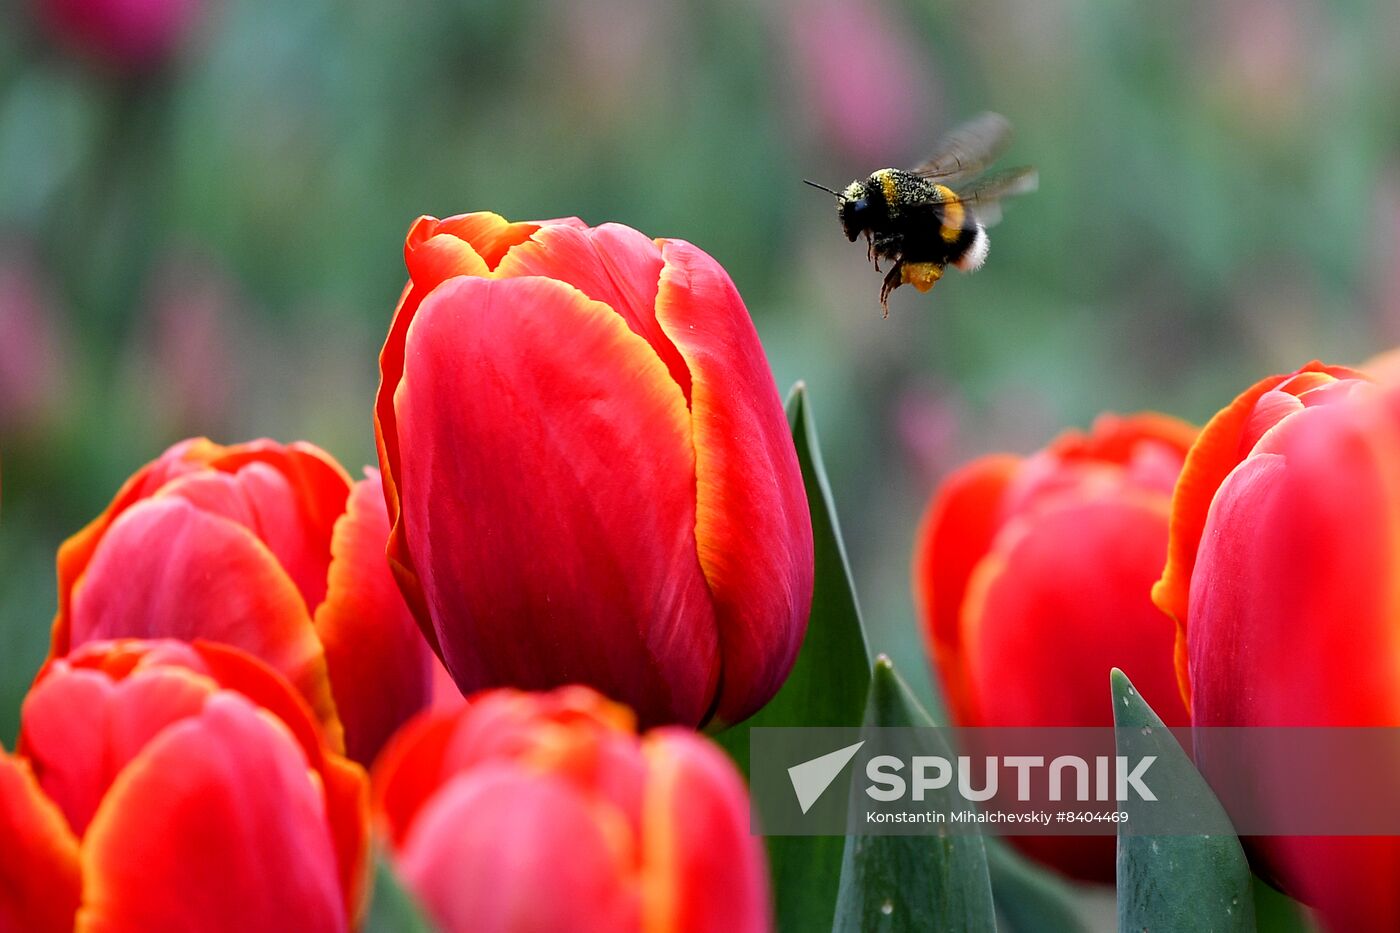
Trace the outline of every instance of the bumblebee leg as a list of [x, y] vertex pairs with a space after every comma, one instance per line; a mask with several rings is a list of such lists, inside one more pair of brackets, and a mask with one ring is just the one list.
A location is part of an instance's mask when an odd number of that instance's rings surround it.
[[888, 300], [890, 293], [902, 283], [902, 270], [905, 264], [902, 260], [897, 260], [884, 279], [880, 295], [880, 299], [884, 319], [889, 317]]
[[941, 263], [923, 262], [917, 263], [905, 262], [900, 265], [901, 279], [901, 284], [912, 284], [920, 292], [927, 292], [943, 275], [945, 266]]

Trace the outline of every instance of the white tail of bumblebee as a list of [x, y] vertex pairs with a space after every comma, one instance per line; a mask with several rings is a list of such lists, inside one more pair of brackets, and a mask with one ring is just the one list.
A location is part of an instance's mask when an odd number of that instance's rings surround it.
[[959, 270], [970, 273], [980, 269], [986, 259], [989, 249], [989, 238], [983, 226], [978, 224], [975, 238], [964, 254], [954, 263]]

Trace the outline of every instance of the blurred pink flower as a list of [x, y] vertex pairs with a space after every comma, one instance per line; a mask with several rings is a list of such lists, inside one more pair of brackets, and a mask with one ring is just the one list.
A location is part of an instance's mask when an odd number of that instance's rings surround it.
[[20, 249], [0, 244], [0, 434], [35, 428], [54, 415], [66, 396], [69, 371], [64, 327], [57, 304], [42, 285], [36, 263]]
[[961, 454], [959, 447], [962, 412], [961, 399], [956, 395], [922, 382], [908, 385], [897, 397], [893, 413], [895, 431], [915, 477], [919, 490], [930, 488], [954, 465]]
[[190, 29], [202, 4], [199, 0], [32, 0], [36, 17], [55, 42], [78, 54], [124, 70], [139, 71], [153, 68], [168, 59]]
[[173, 434], [213, 434], [229, 427], [233, 414], [229, 400], [239, 397], [246, 380], [239, 362], [245, 348], [246, 313], [235, 286], [211, 261], [189, 250], [176, 249], [165, 259], [153, 277], [146, 304], [146, 318], [140, 328], [134, 361], [137, 392], [143, 404]]
[[1307, 112], [1307, 102], [1333, 53], [1329, 47], [1328, 37], [1307, 0], [1226, 0], [1206, 7], [1202, 27], [1207, 38], [1203, 44], [1208, 65], [1203, 69], [1210, 95], [1219, 97], [1247, 123], [1266, 126], [1291, 123]]
[[819, 131], [849, 157], [874, 169], [896, 158], [907, 158], [932, 141], [929, 134], [943, 123], [934, 91], [937, 83], [928, 64], [928, 55], [918, 49], [891, 9], [877, 0], [789, 0], [781, 16], [795, 65], [797, 86], [806, 98], [806, 108]]
[[639, 97], [645, 90], [655, 90], [655, 76], [666, 68], [665, 51], [676, 43], [675, 9], [672, 5], [652, 3], [647, 0], [574, 0], [556, 5], [551, 17], [558, 33], [545, 36], [545, 53], [563, 59], [565, 72], [574, 78], [559, 90], [569, 96], [571, 108], [591, 119], [611, 120], [627, 115], [639, 105]]

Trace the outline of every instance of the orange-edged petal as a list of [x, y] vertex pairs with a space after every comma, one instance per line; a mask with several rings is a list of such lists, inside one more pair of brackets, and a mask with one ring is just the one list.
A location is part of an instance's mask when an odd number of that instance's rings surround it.
[[[207, 641], [121, 639], [113, 641], [88, 642], [63, 658], [49, 661], [36, 678], [30, 696], [51, 679], [81, 672], [101, 674], [114, 681], [171, 668], [210, 679], [219, 687], [239, 692], [284, 721], [311, 757], [323, 741], [330, 751], [340, 753], [344, 744], [337, 725], [331, 730], [317, 721], [310, 706], [285, 678], [259, 658], [231, 646]], [[29, 753], [22, 730], [20, 750]]]
[[[1400, 479], [1400, 412], [1394, 387], [1374, 402], [1307, 407], [1277, 425], [1220, 485], [1209, 512], [1190, 585], [1191, 624], [1186, 650], [1193, 693], [1193, 723], [1204, 726], [1327, 727], [1394, 727], [1400, 720], [1400, 690], [1395, 675], [1395, 659], [1400, 653], [1400, 591], [1394, 570], [1400, 560]], [[1328, 930], [1388, 930], [1400, 928], [1400, 896], [1395, 885], [1400, 839], [1364, 837], [1267, 837], [1254, 840], [1250, 860], [1265, 874], [1314, 907]], [[1273, 773], [1241, 774], [1234, 762], [1233, 784], [1258, 786], [1261, 801], [1268, 802]], [[1214, 775], [1211, 758], [1198, 761], [1208, 778]]]
[[539, 694], [505, 689], [482, 692], [452, 708], [420, 715], [400, 730], [386, 746], [375, 766], [373, 777], [374, 810], [380, 825], [395, 846], [400, 846], [419, 808], [451, 775], [494, 761], [513, 761], [566, 776], [588, 791], [611, 801], [635, 823], [643, 776], [635, 739], [635, 716], [631, 711], [587, 688], [570, 686]]
[[[190, 647], [199, 656], [198, 668], [213, 677], [223, 688], [236, 691], [279, 719], [290, 730], [322, 784], [348, 915], [358, 917], [367, 905], [370, 837], [368, 777], [361, 766], [340, 756], [345, 745], [338, 720], [319, 722], [308, 702], [282, 676], [258, 658], [226, 645], [196, 640]], [[167, 663], [165, 654], [185, 647], [177, 643], [165, 642], [151, 644], [149, 664]], [[77, 654], [69, 660], [80, 661]]]
[[307, 698], [322, 722], [336, 719], [323, 653], [301, 594], [268, 548], [243, 525], [212, 515], [173, 495], [137, 502], [113, 522], [82, 578], [78, 582], [71, 609], [70, 638], [72, 645], [124, 637], [206, 639], [233, 645], [258, 656], [288, 677]]
[[204, 438], [195, 438], [172, 446], [158, 458], [140, 469], [125, 482], [106, 509], [84, 528], [61, 544], [57, 558], [59, 608], [52, 630], [52, 656], [63, 656], [70, 648], [68, 628], [70, 607], [74, 587], [86, 569], [107, 529], [118, 516], [137, 501], [153, 494], [172, 478], [199, 468], [221, 453], [223, 448]]
[[26, 761], [9, 755], [0, 747], [0, 920], [0, 930], [33, 933], [65, 933], [72, 930], [81, 890], [78, 842], [59, 808], [43, 794]]
[[604, 807], [596, 806], [556, 776], [532, 772], [515, 765], [497, 764], [459, 775], [443, 786], [421, 811], [399, 855], [400, 874], [444, 933], [508, 933], [563, 930], [603, 933], [637, 930], [638, 898], [635, 843], [619, 819]]
[[571, 284], [593, 300], [604, 303], [622, 316], [631, 330], [646, 340], [664, 363], [689, 403], [691, 392], [691, 377], [685, 361], [657, 320], [656, 301], [663, 264], [661, 253], [654, 241], [635, 230], [615, 223], [593, 228], [557, 225], [540, 228], [530, 240], [512, 249], [496, 270], [501, 277], [539, 275]]
[[324, 599], [330, 555], [330, 541], [320, 529], [303, 520], [302, 511], [293, 489], [284, 476], [267, 463], [254, 461], [233, 473], [208, 470], [189, 473], [168, 483], [155, 497], [180, 497], [205, 513], [227, 519], [248, 529], [266, 546], [297, 587], [310, 613]]
[[380, 383], [376, 396], [373, 418], [377, 452], [387, 513], [391, 529], [386, 546], [386, 555], [391, 571], [432, 650], [441, 658], [441, 650], [434, 632], [420, 581], [407, 548], [407, 529], [401, 506], [401, 487], [398, 427], [394, 398], [403, 376], [408, 329], [426, 292], [410, 283], [403, 291], [379, 357]]
[[976, 567], [988, 553], [1004, 519], [1003, 497], [1022, 459], [1009, 455], [993, 455], [979, 459], [948, 476], [929, 506], [918, 529], [913, 562], [914, 590], [923, 624], [926, 646], [941, 675], [944, 695], [959, 723], [972, 724], [973, 709], [960, 622], [969, 581]]
[[510, 222], [493, 212], [475, 212], [451, 217], [438, 221], [431, 218], [422, 218], [409, 233], [409, 248], [415, 248], [414, 240], [431, 231], [431, 235], [449, 235], [469, 243], [489, 269], [496, 269], [511, 248], [525, 241], [540, 228], [541, 224], [533, 222]]
[[[397, 541], [402, 535], [397, 490], [399, 466], [398, 443], [392, 399], [403, 374], [405, 346], [408, 329], [423, 298], [445, 280], [460, 275], [488, 276], [509, 247], [528, 238], [538, 225], [523, 223], [511, 224], [495, 213], [483, 212], [440, 220], [430, 216], [419, 217], [411, 226], [405, 241], [404, 256], [410, 279], [401, 296], [380, 355], [381, 382], [376, 401], [375, 420], [377, 443], [390, 520]], [[404, 563], [397, 571], [416, 581], [410, 568]]]
[[142, 676], [116, 681], [101, 672], [69, 668], [60, 661], [36, 684], [24, 703], [22, 746], [48, 796], [62, 809], [74, 831], [82, 835], [116, 775], [152, 738], [173, 723], [199, 714], [208, 698], [219, 688], [211, 679], [186, 669], [170, 667], [146, 672]]
[[336, 519], [343, 511], [352, 481], [347, 471], [330, 455], [315, 445], [300, 441], [284, 445], [272, 440], [263, 439], [221, 448], [219, 455], [210, 459], [210, 467], [226, 472], [237, 472], [253, 462], [267, 463], [284, 476], [295, 493], [294, 498], [304, 511], [306, 523], [319, 530], [322, 540], [328, 542]]
[[389, 528], [377, 470], [369, 478], [355, 485], [346, 511], [335, 528], [327, 598], [315, 613], [315, 627], [325, 651], [336, 708], [345, 730], [347, 755], [367, 766], [395, 729], [429, 702], [432, 686], [432, 666], [436, 663], [390, 573], [383, 551]]
[[1400, 688], [1394, 676], [1394, 658], [1400, 654], [1400, 589], [1392, 569], [1400, 562], [1400, 523], [1394, 508], [1400, 497], [1400, 424], [1377, 403], [1308, 408], [1282, 424], [1221, 484], [1207, 520], [1191, 588], [1192, 625], [1188, 645], [1195, 724], [1209, 726], [1384, 726], [1400, 722]]
[[813, 541], [808, 505], [788, 422], [756, 331], [733, 282], [715, 260], [686, 242], [660, 241], [663, 262], [655, 316], [685, 362], [690, 374], [696, 485], [695, 548], [715, 605], [724, 666], [714, 718], [722, 723], [737, 722], [752, 714], [772, 697], [789, 673], [806, 630], [813, 586]]
[[394, 393], [401, 462], [399, 489], [404, 518], [418, 530], [407, 542], [432, 615], [432, 626], [446, 665], [463, 690], [505, 684], [538, 689], [571, 682], [591, 684], [634, 707], [647, 720], [704, 721], [720, 674], [714, 610], [695, 553], [695, 464], [684, 397], [654, 352], [615, 312], [561, 283], [540, 278], [488, 279], [460, 277], [441, 284], [423, 301], [407, 337], [408, 370]]
[[130, 478], [101, 515], [61, 547], [58, 560], [60, 608], [53, 627], [51, 656], [62, 656], [71, 649], [71, 609], [75, 591], [111, 525], [138, 502], [164, 494], [177, 494], [245, 526], [268, 545], [302, 590], [307, 606], [314, 608], [324, 595], [330, 540], [335, 520], [343, 512], [351, 481], [345, 471], [323, 450], [302, 442], [284, 445], [265, 439], [227, 447], [197, 437], [175, 445]]
[[279, 721], [226, 691], [210, 699], [202, 714], [169, 727], [120, 773], [94, 818], [82, 845], [83, 901], [76, 929], [93, 933], [246, 930], [344, 931], [349, 924], [320, 783], [315, 780], [300, 748]]
[[643, 815], [643, 933], [763, 933], [771, 928], [771, 912], [764, 854], [759, 838], [750, 832], [747, 796], [740, 778], [730, 762], [712, 745], [694, 734], [676, 729], [661, 729], [648, 734], [643, 743], [648, 773]]
[[1339, 378], [1366, 378], [1363, 374], [1343, 367], [1327, 366], [1314, 360], [1291, 374], [1267, 377], [1246, 390], [1213, 417], [1201, 432], [1188, 454], [1173, 496], [1167, 561], [1161, 577], [1151, 590], [1154, 602], [1177, 622], [1178, 628], [1176, 654], [1181, 690], [1190, 705], [1191, 690], [1184, 651], [1192, 574], [1212, 499], [1224, 479], [1249, 452], [1244, 439], [1259, 436], [1258, 426], [1251, 427], [1258, 403], [1265, 394], [1301, 376], [1323, 374]]

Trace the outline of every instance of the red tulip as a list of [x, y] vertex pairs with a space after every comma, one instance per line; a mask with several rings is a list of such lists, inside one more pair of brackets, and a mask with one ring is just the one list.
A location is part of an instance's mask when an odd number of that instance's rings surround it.
[[298, 687], [326, 727], [333, 745], [343, 743], [353, 758], [367, 764], [392, 730], [426, 704], [431, 690], [431, 657], [392, 579], [382, 551], [389, 527], [375, 473], [356, 484], [330, 456], [309, 444], [280, 445], [267, 440], [226, 447], [201, 439], [180, 443], [130, 478], [103, 514], [62, 546], [58, 560], [60, 608], [53, 627], [52, 656], [60, 657], [88, 641], [123, 637], [205, 639], [231, 644], [263, 659]]
[[189, 31], [202, 6], [201, 0], [32, 0], [38, 19], [55, 40], [76, 52], [124, 70], [141, 71], [158, 66], [168, 59]]
[[542, 689], [573, 682], [587, 683], [636, 708], [644, 722], [735, 723], [760, 708], [786, 679], [805, 631], [814, 572], [810, 518], [788, 425], [752, 323], [731, 281], [716, 261], [681, 240], [651, 240], [624, 226], [587, 227], [575, 220], [512, 224], [491, 213], [440, 220], [422, 217], [409, 232], [405, 252], [410, 278], [383, 349], [375, 423], [391, 521], [390, 558], [420, 625], [464, 693], [495, 685]]
[[374, 774], [374, 808], [400, 873], [445, 933], [539, 930], [670, 933], [746, 933], [770, 928], [767, 885], [760, 839], [750, 834], [747, 797], [739, 774], [717, 748], [693, 733], [668, 726], [637, 737], [632, 713], [584, 687], [568, 687], [544, 695], [501, 690], [481, 694], [455, 712], [425, 714], [404, 729], [386, 749]]
[[[1396, 604], [1395, 567], [1400, 545], [1400, 390], [1382, 388], [1356, 371], [1312, 363], [1295, 373], [1262, 380], [1213, 417], [1192, 449], [1173, 503], [1170, 558], [1153, 597], [1179, 624], [1178, 659], [1183, 687], [1188, 690], [1194, 726], [1400, 726], [1400, 682], [1395, 675], [1400, 649], [1400, 604]], [[1251, 853], [1260, 867], [1291, 893], [1315, 905], [1333, 930], [1356, 931], [1400, 929], [1400, 839], [1262, 837], [1252, 840]]]
[[[965, 726], [1113, 726], [1108, 676], [1113, 666], [1124, 670], [1168, 725], [1183, 725], [1187, 719], [1173, 669], [1173, 625], [1151, 602], [1150, 590], [1166, 557], [1169, 497], [1195, 430], [1181, 422], [1154, 414], [1126, 417], [1102, 416], [1088, 435], [1070, 431], [1030, 458], [985, 456], [950, 476], [933, 498], [919, 534], [913, 570], [927, 641], [955, 722]], [[1041, 837], [1023, 842], [1028, 850], [1076, 877], [1110, 881], [1115, 877], [1112, 839]]]
[[329, 751], [304, 700], [274, 671], [243, 652], [211, 643], [121, 641], [90, 644], [44, 667], [24, 703], [18, 759], [0, 758], [0, 825], [7, 829], [0, 852], [0, 921], [16, 918], [14, 929], [74, 929], [89, 931], [349, 930], [361, 911], [368, 860], [367, 782], [363, 769]]

